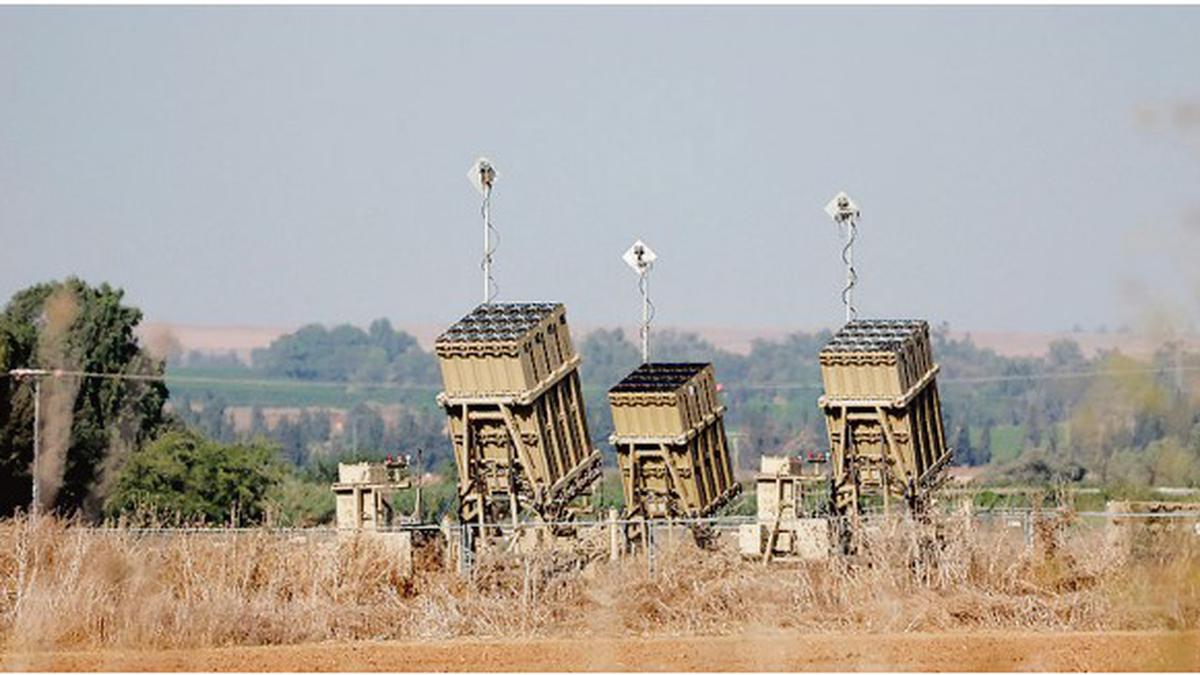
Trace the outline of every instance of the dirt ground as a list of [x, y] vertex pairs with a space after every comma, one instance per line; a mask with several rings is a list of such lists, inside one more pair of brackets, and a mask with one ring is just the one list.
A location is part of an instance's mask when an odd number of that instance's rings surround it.
[[120, 651], [36, 653], [4, 653], [0, 664], [6, 670], [49, 670], [168, 671], [191, 670], [244, 671], [549, 671], [580, 670], [721, 671], [802, 670], [980, 670], [1200, 671], [1200, 632], [1058, 633], [989, 632], [932, 634], [840, 634], [784, 633], [713, 637], [661, 638], [431, 641], [427, 642], [366, 642], [165, 651]]

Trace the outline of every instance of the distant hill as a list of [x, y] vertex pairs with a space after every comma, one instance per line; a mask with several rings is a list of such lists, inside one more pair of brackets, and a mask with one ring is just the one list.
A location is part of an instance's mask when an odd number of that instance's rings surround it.
[[[1161, 342], [1148, 335], [1125, 332], [1105, 332], [973, 331], [951, 330], [950, 338], [959, 339], [969, 335], [978, 347], [991, 349], [1004, 356], [1039, 356], [1045, 353], [1050, 343], [1059, 339], [1069, 339], [1078, 343], [1086, 356], [1091, 356], [1099, 351], [1117, 349], [1130, 356], [1144, 357], [1152, 354]], [[138, 328], [139, 336], [148, 344], [175, 342], [184, 353], [192, 351], [217, 354], [233, 352], [248, 363], [252, 350], [268, 346], [276, 338], [295, 330], [299, 326], [232, 326], [175, 324], [149, 321]], [[777, 340], [796, 330], [812, 331], [821, 328], [809, 326], [774, 327], [698, 326], [655, 326], [659, 330], [676, 330], [696, 333], [719, 348], [739, 354], [748, 354], [754, 339]], [[424, 350], [430, 350], [444, 326], [396, 323], [396, 328], [414, 336]], [[1200, 351], [1200, 336], [1192, 335], [1184, 339], [1188, 351]], [[572, 326], [577, 339], [599, 326], [583, 324]], [[630, 326], [624, 330], [628, 338], [635, 338], [636, 327]]]

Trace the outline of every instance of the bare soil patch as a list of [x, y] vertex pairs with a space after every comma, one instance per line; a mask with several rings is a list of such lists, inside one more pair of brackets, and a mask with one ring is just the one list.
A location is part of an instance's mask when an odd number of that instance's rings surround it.
[[2, 663], [5, 670], [98, 671], [560, 671], [648, 670], [653, 671], [855, 671], [859, 670], [1000, 671], [1200, 671], [1200, 632], [1144, 632], [1037, 633], [1013, 632], [888, 634], [845, 633], [825, 634], [781, 632], [764, 634], [700, 637], [503, 640], [470, 639], [422, 642], [360, 642], [175, 650], [115, 650], [5, 654]]

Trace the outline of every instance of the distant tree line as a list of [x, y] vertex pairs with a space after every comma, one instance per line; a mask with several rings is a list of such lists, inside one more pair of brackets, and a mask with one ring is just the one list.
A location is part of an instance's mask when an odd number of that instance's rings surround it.
[[[435, 357], [381, 318], [367, 328], [306, 326], [254, 352], [252, 365], [184, 356], [189, 372], [209, 372], [217, 383], [234, 371], [231, 386], [258, 391], [247, 371], [276, 385], [314, 383], [355, 394], [348, 405], [297, 406], [286, 415], [259, 403], [249, 405], [249, 424], [233, 425], [233, 409], [220, 388], [173, 395], [158, 377], [168, 366], [146, 351], [135, 336], [142, 312], [126, 304], [122, 290], [72, 279], [29, 287], [13, 296], [0, 315], [0, 506], [8, 514], [29, 505], [32, 480], [33, 384], [7, 374], [17, 368], [130, 374], [151, 379], [82, 378], [64, 375], [44, 378], [41, 398], [43, 451], [39, 483], [45, 487], [43, 508], [93, 519], [149, 517], [177, 522], [315, 523], [331, 518], [332, 502], [328, 488], [339, 460], [398, 454], [420, 455], [426, 470], [453, 472], [443, 415], [431, 399], [441, 383]], [[1148, 359], [1138, 360], [1114, 351], [1085, 355], [1075, 342], [1061, 339], [1038, 357], [1006, 357], [975, 345], [969, 338], [951, 339], [945, 325], [933, 333], [946, 431], [958, 463], [987, 466], [991, 481], [1026, 483], [1080, 481], [1109, 486], [1200, 486], [1200, 407], [1195, 394], [1200, 357], [1170, 342]], [[817, 356], [830, 332], [796, 333], [779, 340], [755, 340], [745, 355], [719, 349], [693, 333], [664, 331], [655, 335], [655, 360], [714, 362], [727, 409], [727, 426], [742, 468], [753, 468], [761, 454], [791, 454], [826, 449], [824, 420], [815, 403], [821, 391]], [[578, 339], [583, 385], [593, 440], [605, 452], [611, 426], [606, 391], [640, 363], [638, 348], [618, 329], [594, 331]], [[373, 393], [391, 389], [408, 392], [384, 401], [373, 400]]]
[[437, 367], [431, 356], [420, 348], [415, 338], [404, 332], [394, 330], [388, 319], [376, 319], [366, 331], [346, 323], [330, 329], [318, 324], [306, 325], [295, 332], [278, 338], [268, 347], [252, 351], [253, 368], [266, 375], [305, 380], [355, 382], [373, 382], [435, 384], [438, 379]]
[[[976, 346], [969, 337], [951, 339], [947, 325], [933, 329], [935, 358], [941, 366], [939, 381], [947, 438], [960, 465], [990, 465], [992, 479], [1014, 481], [1089, 480], [1106, 483], [1200, 485], [1200, 414], [1187, 382], [1200, 364], [1200, 356], [1182, 353], [1178, 344], [1167, 344], [1147, 362], [1109, 351], [1086, 356], [1074, 340], [1056, 340], [1038, 357], [1010, 357]], [[827, 443], [824, 419], [815, 402], [821, 392], [818, 352], [831, 336], [831, 332], [794, 333], [779, 340], [755, 340], [745, 355], [720, 349], [695, 334], [668, 330], [655, 334], [654, 347], [656, 361], [713, 361], [728, 410], [727, 425], [743, 467], [754, 467], [760, 455], [824, 450]], [[384, 381], [426, 386], [413, 400], [430, 399], [440, 383], [435, 357], [381, 319], [367, 331], [343, 325], [329, 330], [307, 327], [255, 353], [254, 369], [301, 379], [323, 377], [341, 381]], [[582, 379], [593, 441], [606, 452], [611, 425], [606, 391], [640, 363], [639, 349], [619, 329], [600, 329], [579, 338]], [[436, 406], [410, 406], [405, 431], [390, 431], [373, 419], [369, 406], [360, 406], [355, 414], [363, 420], [359, 447], [412, 449], [419, 445], [437, 461], [448, 462], [451, 452], [442, 430], [443, 418]], [[324, 423], [303, 418], [268, 433], [289, 449], [290, 458], [303, 466], [306, 453], [323, 447], [326, 456], [346, 449], [346, 439], [332, 440]], [[390, 363], [373, 371], [365, 363]]]

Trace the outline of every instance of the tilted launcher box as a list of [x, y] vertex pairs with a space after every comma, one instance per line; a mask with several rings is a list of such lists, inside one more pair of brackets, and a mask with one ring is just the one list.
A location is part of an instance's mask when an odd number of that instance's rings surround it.
[[734, 478], [723, 421], [724, 407], [719, 404], [713, 367], [705, 363], [654, 363], [642, 365], [608, 392], [615, 432], [610, 440], [616, 447], [626, 506], [626, 515], [653, 518], [684, 517], [705, 517], [738, 494], [739, 487]]
[[887, 499], [892, 496], [905, 498], [912, 507], [920, 507], [928, 493], [942, 477], [951, 455], [946, 445], [936, 381], [938, 367], [933, 360], [928, 323], [922, 320], [853, 320], [840, 329], [821, 351], [819, 357], [825, 393], [818, 401], [826, 416], [830, 447], [835, 507], [842, 511], [858, 503], [862, 492], [877, 491]]
[[446, 397], [498, 396], [530, 399], [557, 380], [557, 376], [573, 370], [578, 363], [567, 327], [564, 306], [556, 303], [495, 303], [480, 306], [450, 328], [437, 339], [435, 346], [442, 373]]
[[465, 521], [495, 522], [526, 507], [548, 521], [565, 517], [567, 504], [586, 494], [600, 475], [601, 458], [589, 438], [578, 372], [579, 357], [573, 349], [563, 305], [555, 303], [494, 303], [481, 305], [442, 334], [435, 343], [445, 389], [437, 399], [446, 412], [459, 475], [460, 518]]

